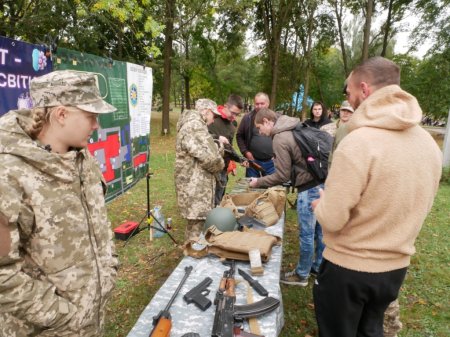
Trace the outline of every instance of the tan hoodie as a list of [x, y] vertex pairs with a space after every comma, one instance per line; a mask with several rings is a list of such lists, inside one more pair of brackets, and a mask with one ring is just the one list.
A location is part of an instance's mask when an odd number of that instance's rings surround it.
[[323, 229], [324, 241], [326, 246], [323, 256], [331, 262], [348, 269], [366, 272], [384, 272], [407, 267], [410, 262], [410, 256], [415, 253], [414, 243], [426, 216], [430, 210], [438, 188], [442, 167], [442, 154], [436, 143], [428, 133], [419, 126], [422, 112], [415, 98], [396, 85], [391, 85], [378, 90], [362, 102], [347, 125], [350, 133], [343, 139], [333, 156], [333, 163], [325, 184], [325, 195], [315, 210], [317, 218]]

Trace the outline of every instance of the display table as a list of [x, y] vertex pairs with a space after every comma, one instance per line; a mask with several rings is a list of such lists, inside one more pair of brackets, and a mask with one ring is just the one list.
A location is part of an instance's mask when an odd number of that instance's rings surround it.
[[[184, 257], [143, 311], [136, 323], [127, 336], [132, 337], [148, 337], [153, 327], [152, 322], [154, 316], [164, 309], [185, 274], [185, 267], [192, 265], [193, 269], [169, 310], [172, 317], [171, 337], [180, 337], [189, 332], [196, 332], [202, 337], [211, 336], [215, 311], [214, 298], [224, 271], [230, 268], [222, 263], [219, 258], [210, 255], [201, 259], [196, 259], [188, 256]], [[267, 290], [271, 296], [280, 300], [280, 306], [272, 312], [257, 318], [261, 332], [266, 337], [275, 337], [279, 335], [284, 323], [283, 308], [279, 281], [282, 257], [282, 245], [273, 247], [269, 262], [263, 264], [264, 270], [264, 276], [255, 277]], [[187, 304], [182, 296], [206, 278], [211, 277], [213, 281], [208, 288], [210, 292], [207, 296], [213, 304], [206, 311], [202, 311], [193, 304]], [[247, 288], [242, 278], [237, 271], [238, 267], [250, 273], [250, 266], [248, 262], [236, 261], [236, 269], [235, 278], [238, 283], [236, 287], [236, 304], [246, 304], [247, 294]], [[276, 224], [266, 229], [266, 232], [283, 238], [284, 214]], [[264, 299], [252, 289], [254, 302]], [[249, 331], [248, 325], [244, 325], [244, 330]]]

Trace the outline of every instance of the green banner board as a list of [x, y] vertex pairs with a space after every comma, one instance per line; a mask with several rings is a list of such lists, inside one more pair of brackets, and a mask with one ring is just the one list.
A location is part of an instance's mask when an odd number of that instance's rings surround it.
[[58, 52], [53, 61], [54, 70], [68, 69], [93, 72], [97, 74], [99, 90], [105, 99], [119, 110], [111, 114], [99, 115], [100, 129], [95, 132], [90, 140], [89, 149], [99, 162], [103, 174], [108, 186], [106, 200], [108, 201], [121, 194], [135, 184], [139, 179], [144, 177], [148, 171], [150, 150], [149, 145], [151, 109], [153, 80], [151, 68], [129, 63], [122, 62], [62, 48], [58, 48]]

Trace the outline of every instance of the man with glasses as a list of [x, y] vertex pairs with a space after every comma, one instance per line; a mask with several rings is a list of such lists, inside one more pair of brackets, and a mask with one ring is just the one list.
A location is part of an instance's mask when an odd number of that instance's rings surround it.
[[[213, 138], [221, 140], [224, 144], [228, 144], [228, 146], [232, 146], [232, 141], [236, 131], [236, 125], [237, 127], [236, 119], [241, 113], [244, 106], [242, 98], [238, 95], [232, 94], [228, 98], [226, 103], [222, 106], [218, 106], [217, 109], [221, 116], [215, 116], [214, 122], [208, 126], [208, 130], [212, 134]], [[224, 169], [219, 173], [220, 181], [216, 184], [215, 199], [215, 203], [216, 207], [220, 203], [225, 192], [225, 190], [228, 180], [228, 167], [231, 160], [229, 155], [226, 152], [224, 156], [225, 165]]]

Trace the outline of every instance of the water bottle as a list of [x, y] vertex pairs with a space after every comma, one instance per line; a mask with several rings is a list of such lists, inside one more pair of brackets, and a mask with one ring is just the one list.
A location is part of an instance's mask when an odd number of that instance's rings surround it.
[[[153, 238], [157, 238], [162, 237], [165, 233], [161, 230], [163, 229], [161, 228], [166, 229], [164, 216], [161, 210], [161, 206], [155, 206], [153, 210], [153, 214], [154, 218], [158, 221], [153, 220], [152, 223], [153, 228], [154, 226], [153, 233]], [[157, 229], [162, 229], [160, 230]]]

